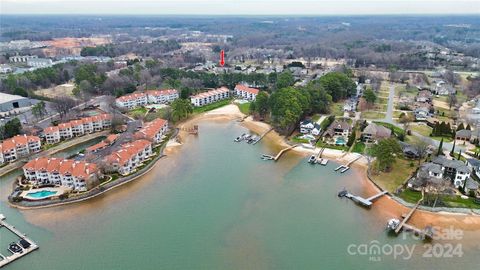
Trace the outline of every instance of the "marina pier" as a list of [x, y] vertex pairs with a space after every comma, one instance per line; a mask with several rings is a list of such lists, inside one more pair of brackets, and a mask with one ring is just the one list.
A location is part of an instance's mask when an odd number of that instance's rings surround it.
[[341, 173], [343, 173], [350, 169], [350, 165], [353, 164], [353, 163], [363, 157], [361, 156], [363, 155], [359, 155], [359, 156], [350, 161], [345, 165], [341, 165], [334, 169], [334, 171], [339, 171], [339, 169]]
[[[32, 240], [26, 237], [26, 235], [22, 233], [13, 226], [7, 223], [5, 220], [6, 219], [4, 215], [0, 214], [0, 228], [4, 227], [21, 239], [19, 241], [19, 243], [15, 246], [19, 247], [18, 252], [14, 252], [9, 249], [12, 254], [13, 255], [7, 256], [0, 254], [1, 259], [0, 262], [0, 268], [22, 257], [39, 248], [39, 246]], [[6, 244], [3, 241], [2, 244]]]

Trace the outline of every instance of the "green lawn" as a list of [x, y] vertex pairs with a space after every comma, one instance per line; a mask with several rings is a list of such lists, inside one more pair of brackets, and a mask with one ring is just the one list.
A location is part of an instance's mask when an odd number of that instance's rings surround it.
[[206, 105], [205, 106], [197, 107], [194, 108], [193, 113], [196, 114], [205, 112], [219, 108], [227, 105], [230, 104], [231, 100], [232, 99], [225, 99], [227, 100], [223, 100]]
[[342, 101], [340, 102], [332, 103], [330, 107], [331, 114], [335, 115], [336, 116], [343, 116], [344, 114], [343, 105], [344, 107], [344, 102]]
[[[480, 209], [480, 204], [476, 203], [473, 198], [464, 199], [459, 196], [455, 195], [453, 196], [445, 196], [442, 198], [443, 202], [448, 206], [446, 207], [459, 208], [467, 208]], [[421, 197], [421, 193], [417, 191], [406, 189], [398, 196], [408, 202], [412, 203], [416, 203]]]
[[140, 118], [144, 117], [148, 110], [144, 107], [137, 107], [137, 108], [130, 110], [127, 113], [127, 115], [131, 117], [136, 119], [140, 119]]
[[393, 130], [396, 135], [404, 133], [404, 130], [403, 129], [392, 124], [383, 122], [375, 121], [373, 122], [376, 124], [381, 125], [386, 127], [390, 129], [394, 128], [393, 129]]
[[323, 147], [333, 149], [339, 150], [346, 151], [348, 150], [348, 146], [345, 146], [333, 145], [325, 143], [321, 140], [319, 140], [316, 145], [318, 147]]
[[378, 112], [374, 111], [365, 111], [360, 115], [365, 119], [380, 119], [385, 118], [385, 113]]
[[426, 125], [411, 124], [409, 128], [413, 131], [414, 131], [424, 136], [430, 136], [431, 132], [432, 132], [432, 128]]
[[430, 137], [433, 139], [439, 141], [443, 140], [441, 139], [443, 138], [444, 142], [451, 142], [454, 140], [450, 137], [438, 137], [439, 136], [435, 137]]
[[[402, 159], [397, 159], [395, 165], [394, 163], [393, 169], [389, 172], [382, 172], [376, 173], [372, 175], [373, 180], [379, 185], [390, 192], [393, 192], [409, 178], [415, 170], [417, 165], [415, 161], [408, 160]], [[409, 166], [413, 162], [415, 166]]]
[[239, 108], [242, 113], [246, 115], [249, 115], [250, 113], [250, 106], [251, 102], [247, 102], [247, 103], [240, 104], [238, 103], [236, 104]]
[[365, 152], [364, 151], [366, 146], [363, 142], [356, 142], [352, 149], [352, 152], [361, 153], [361, 154]]
[[301, 134], [299, 134], [291, 138], [291, 141], [297, 143], [309, 143], [309, 140], [301, 138], [299, 138], [303, 135]]

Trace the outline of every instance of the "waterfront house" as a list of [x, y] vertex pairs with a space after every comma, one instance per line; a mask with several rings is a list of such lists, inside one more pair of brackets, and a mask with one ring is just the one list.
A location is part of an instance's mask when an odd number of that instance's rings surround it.
[[466, 181], [464, 188], [465, 193], [468, 194], [471, 192], [475, 192], [478, 191], [479, 187], [479, 183], [473, 179], [472, 178], [468, 178]]
[[154, 120], [145, 124], [139, 131], [135, 133], [135, 137], [137, 138], [141, 138], [149, 140], [156, 144], [161, 142], [164, 136], [168, 131], [168, 121], [160, 118], [158, 118]]
[[378, 125], [374, 123], [370, 123], [364, 130], [362, 133], [362, 140], [367, 143], [371, 143], [376, 142], [379, 140], [391, 137], [391, 130], [381, 125]]
[[471, 130], [463, 129], [462, 130], [458, 130], [455, 134], [455, 139], [457, 140], [466, 141], [464, 142], [470, 141], [472, 134]]
[[149, 141], [144, 139], [140, 139], [130, 143], [124, 144], [120, 147], [120, 149], [107, 156], [105, 160], [108, 166], [108, 171], [117, 172], [122, 175], [126, 175], [130, 174], [143, 164], [145, 160], [152, 156], [153, 153], [152, 148], [152, 143]]
[[116, 99], [116, 104], [119, 108], [132, 109], [140, 106], [144, 106], [148, 104], [147, 94], [143, 93], [134, 93], [126, 95], [120, 97]]
[[324, 138], [326, 139], [328, 143], [339, 145], [345, 145], [352, 130], [352, 125], [346, 121], [344, 120], [334, 120], [330, 126], [327, 129], [324, 134]]
[[11, 138], [7, 139], [0, 143], [0, 152], [2, 153], [0, 159], [1, 163], [7, 162], [11, 162], [15, 161], [20, 158], [28, 156], [31, 154], [39, 152], [41, 149], [41, 141], [39, 137], [36, 136], [18, 135]]
[[216, 89], [205, 92], [200, 93], [191, 97], [191, 102], [193, 106], [197, 107], [202, 106], [216, 102], [222, 100], [229, 98], [229, 89], [225, 87], [221, 87]]
[[61, 139], [59, 127], [57, 126], [52, 126], [44, 129], [44, 134], [46, 143], [49, 144], [54, 144], [60, 142]]
[[407, 186], [411, 189], [420, 190], [430, 184], [437, 185], [441, 184], [445, 181], [444, 176], [444, 169], [441, 165], [429, 162], [428, 162], [421, 165], [416, 174], [416, 175], [409, 180]]
[[66, 187], [76, 191], [85, 191], [96, 185], [100, 176], [100, 173], [96, 164], [89, 163], [82, 161], [78, 161], [56, 158], [42, 157], [31, 160], [23, 166], [24, 175], [27, 180], [31, 183], [38, 186], [47, 185], [57, 185]]
[[305, 134], [310, 134], [314, 136], [318, 136], [320, 134], [321, 130], [321, 128], [319, 124], [308, 119], [303, 121], [300, 124], [300, 133]]
[[444, 174], [444, 176], [450, 178], [456, 188], [464, 186], [466, 179], [470, 178], [471, 169], [461, 161], [457, 160], [450, 160], [443, 156], [438, 156], [432, 159], [432, 163], [434, 163], [442, 166]]
[[237, 84], [234, 89], [236, 96], [246, 100], [252, 101], [255, 100], [255, 99], [259, 92], [259, 89], [253, 88], [251, 88], [245, 85], [239, 84]]
[[179, 98], [179, 94], [177, 90], [175, 89], [165, 89], [163, 90], [150, 90], [146, 91], [148, 102], [148, 103], [159, 104], [164, 104], [173, 102], [174, 100]]

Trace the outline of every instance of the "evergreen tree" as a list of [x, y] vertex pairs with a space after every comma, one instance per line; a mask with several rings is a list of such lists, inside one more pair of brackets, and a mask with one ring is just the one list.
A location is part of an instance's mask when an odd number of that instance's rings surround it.
[[465, 129], [464, 125], [462, 124], [464, 123], [459, 123], [461, 124], [457, 127], [457, 131]]
[[458, 160], [461, 160], [461, 155], [462, 151], [460, 149], [458, 156]]
[[443, 140], [444, 142], [443, 138], [442, 138], [438, 148], [437, 155], [437, 156], [442, 155], [443, 155]]
[[467, 130], [471, 130], [471, 127], [468, 123], [465, 129]]
[[454, 157], [452, 156], [454, 156], [454, 153], [456, 142], [455, 138], [454, 141], [450, 154], [450, 156]]

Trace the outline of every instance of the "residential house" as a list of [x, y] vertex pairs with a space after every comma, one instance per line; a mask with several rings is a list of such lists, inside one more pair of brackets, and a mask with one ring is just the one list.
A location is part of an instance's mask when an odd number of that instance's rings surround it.
[[251, 88], [245, 85], [239, 84], [237, 84], [234, 89], [235, 93], [237, 97], [241, 97], [243, 99], [252, 101], [255, 100], [259, 92], [259, 89], [253, 88]]
[[432, 101], [432, 93], [430, 91], [426, 90], [421, 90], [423, 91], [419, 91], [416, 97], [416, 102], [424, 103], [428, 103]]
[[434, 163], [443, 166], [444, 176], [452, 179], [453, 183], [456, 188], [463, 187], [465, 183], [466, 179], [470, 178], [471, 169], [461, 161], [457, 160], [450, 160], [443, 156], [437, 156], [431, 161]]
[[126, 175], [130, 174], [143, 164], [145, 160], [152, 156], [153, 153], [152, 148], [152, 144], [149, 140], [141, 139], [122, 145], [120, 149], [107, 156], [105, 160], [109, 167], [108, 171], [115, 171], [122, 175]]
[[179, 98], [179, 94], [177, 90], [175, 89], [166, 89], [162, 90], [150, 90], [146, 91], [149, 103], [160, 104], [164, 104], [173, 102], [174, 100]]
[[31, 160], [23, 166], [24, 176], [30, 182], [35, 185], [55, 185], [67, 187], [77, 191], [85, 191], [96, 185], [100, 176], [99, 170], [96, 164], [88, 163], [84, 161], [78, 161], [56, 158], [42, 157]]
[[425, 107], [419, 107], [414, 110], [415, 119], [418, 121], [425, 121], [429, 118], [430, 112], [429, 114], [429, 109]]
[[467, 159], [466, 160], [466, 165], [474, 172], [476, 176], [480, 179], [480, 160], [479, 160], [475, 158], [469, 158]]
[[344, 120], [334, 120], [332, 123], [324, 133], [324, 137], [328, 139], [332, 142], [337, 145], [345, 145], [352, 130], [352, 125], [346, 121]]
[[437, 82], [433, 90], [433, 93], [437, 95], [443, 95], [443, 96], [447, 95], [451, 95], [456, 94], [456, 91], [454, 87], [446, 83], [446, 82], [442, 80]]
[[135, 137], [137, 138], [141, 138], [149, 140], [156, 144], [161, 142], [164, 136], [168, 131], [168, 121], [160, 118], [158, 118], [154, 120], [145, 124], [139, 131], [135, 133]]
[[217, 89], [197, 94], [198, 95], [191, 96], [191, 102], [193, 106], [197, 107], [202, 106], [216, 102], [225, 99], [229, 98], [229, 89], [225, 87], [222, 87]]
[[316, 136], [317, 136], [320, 134], [321, 130], [321, 128], [319, 124], [310, 120], [305, 120], [300, 123], [300, 132], [303, 134], [310, 134]]
[[0, 143], [0, 149], [1, 155], [0, 159], [1, 163], [12, 162], [22, 157], [25, 157], [37, 152], [41, 151], [41, 141], [39, 137], [36, 136], [18, 135], [11, 138], [7, 139]]
[[137, 108], [135, 107], [143, 106], [147, 105], [148, 101], [147, 94], [143, 93], [134, 93], [126, 95], [120, 97], [116, 99], [116, 105], [121, 108], [130, 109]]
[[479, 183], [473, 179], [472, 178], [468, 178], [466, 181], [464, 188], [465, 193], [468, 194], [471, 192], [475, 192], [478, 191], [479, 187]]
[[381, 125], [378, 125], [374, 123], [371, 123], [363, 130], [362, 135], [362, 140], [367, 143], [371, 143], [376, 142], [379, 140], [391, 137], [391, 130]]
[[440, 184], [444, 182], [444, 169], [441, 165], [429, 162], [421, 165], [417, 172], [416, 176], [411, 178], [408, 182], [407, 186], [412, 189], [419, 190], [429, 184]]
[[463, 129], [461, 130], [456, 131], [455, 136], [455, 138], [456, 140], [467, 141], [465, 142], [470, 141], [472, 134], [471, 130]]
[[412, 159], [416, 159], [420, 158], [420, 154], [417, 148], [407, 143], [400, 142], [402, 148], [402, 152], [403, 152], [405, 158]]

